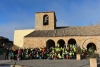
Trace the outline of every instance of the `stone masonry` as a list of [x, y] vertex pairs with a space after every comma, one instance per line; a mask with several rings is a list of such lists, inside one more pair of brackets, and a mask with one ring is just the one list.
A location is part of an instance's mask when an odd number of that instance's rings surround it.
[[[70, 27], [59, 29], [55, 29], [57, 28], [56, 26], [56, 22], [57, 20], [56, 19], [55, 12], [36, 12], [35, 15], [35, 31], [34, 31], [30, 33], [24, 37], [24, 42], [23, 47], [28, 48], [40, 47], [47, 46], [47, 43], [50, 39], [54, 42], [52, 43], [56, 43], [55, 44], [56, 47], [59, 40], [63, 40], [64, 41], [66, 46], [68, 45], [68, 41], [71, 39], [73, 39], [77, 42], [75, 43], [82, 48], [85, 47], [83, 48], [87, 48], [87, 46], [90, 42], [91, 43], [95, 44], [97, 52], [100, 54], [100, 31], [99, 33], [100, 28], [99, 26], [95, 26], [95, 27], [90, 26], [84, 27], [85, 26], [81, 27], [82, 26], [78, 27]], [[43, 25], [43, 19], [44, 15], [48, 15], [49, 19], [49, 21], [48, 25]], [[52, 44], [48, 44], [51, 45], [52, 45]]]
[[46, 42], [50, 39], [51, 39], [55, 42], [55, 46], [56, 46], [58, 41], [61, 39], [65, 41], [66, 47], [68, 43], [68, 40], [72, 38], [76, 40], [76, 44], [82, 48], [82, 47], [86, 48], [89, 43], [94, 43], [96, 46], [97, 52], [100, 53], [99, 50], [100, 52], [100, 36], [67, 36], [65, 37], [30, 37], [24, 38], [24, 47], [27, 48], [37, 47], [41, 47], [46, 46]]
[[[56, 20], [55, 13], [53, 12], [37, 12], [35, 15], [35, 29], [38, 30], [54, 30], [56, 26]], [[44, 15], [48, 15], [49, 17], [49, 24], [47, 25], [43, 25], [43, 17]]]

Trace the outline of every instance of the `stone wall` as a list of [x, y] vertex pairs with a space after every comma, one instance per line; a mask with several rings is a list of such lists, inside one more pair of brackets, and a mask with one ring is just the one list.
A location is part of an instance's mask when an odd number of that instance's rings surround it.
[[92, 43], [94, 43], [96, 45], [97, 51], [98, 53], [100, 50], [100, 36], [68, 36], [64, 37], [28, 37], [24, 38], [24, 47], [28, 48], [37, 47], [41, 47], [46, 46], [46, 42], [50, 39], [52, 39], [55, 43], [55, 47], [57, 44], [58, 40], [63, 39], [64, 40], [66, 45], [68, 44], [68, 40], [72, 38], [76, 40], [77, 45], [79, 45], [82, 49], [82, 47], [86, 48], [87, 46], [87, 44]]
[[[56, 25], [56, 22], [55, 19], [56, 21], [55, 17], [54, 12], [39, 12], [41, 13], [36, 13], [35, 16], [35, 29], [38, 30], [54, 30], [54, 29]], [[49, 16], [49, 24], [47, 25], [43, 25], [43, 17], [45, 14]]]

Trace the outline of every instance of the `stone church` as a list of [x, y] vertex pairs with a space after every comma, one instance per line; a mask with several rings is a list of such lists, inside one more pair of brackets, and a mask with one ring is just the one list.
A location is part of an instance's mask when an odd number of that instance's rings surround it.
[[28, 48], [41, 47], [45, 46], [45, 47], [49, 48], [53, 46], [57, 46], [58, 42], [60, 45], [60, 47], [69, 46], [70, 44], [74, 44], [81, 47], [82, 49], [83, 47], [87, 49], [90, 47], [92, 47], [96, 50], [97, 50], [98, 53], [100, 53], [100, 26], [72, 26], [60, 27], [56, 27], [56, 24], [57, 20], [55, 12], [51, 11], [52, 12], [36, 12], [35, 15], [35, 27], [34, 31], [30, 31], [32, 32], [26, 34], [23, 39], [23, 47]]

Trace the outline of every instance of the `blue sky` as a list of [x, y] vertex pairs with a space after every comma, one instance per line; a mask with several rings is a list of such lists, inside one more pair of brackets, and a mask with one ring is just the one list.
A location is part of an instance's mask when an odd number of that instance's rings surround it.
[[9, 38], [11, 40], [13, 40], [14, 32], [15, 29], [30, 28], [34, 28], [35, 16], [35, 12], [48, 11], [55, 11], [57, 19], [57, 26], [87, 26], [91, 24], [96, 25], [100, 23], [100, 0], [0, 0], [0, 36], [3, 36]]

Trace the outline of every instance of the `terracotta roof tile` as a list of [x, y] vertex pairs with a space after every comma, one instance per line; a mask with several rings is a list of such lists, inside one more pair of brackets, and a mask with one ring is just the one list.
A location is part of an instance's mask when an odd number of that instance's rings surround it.
[[54, 30], [36, 30], [25, 36], [26, 37], [56, 37], [69, 36], [99, 36], [100, 34], [100, 26], [73, 26], [71, 27], [60, 27], [59, 29], [59, 27]]

